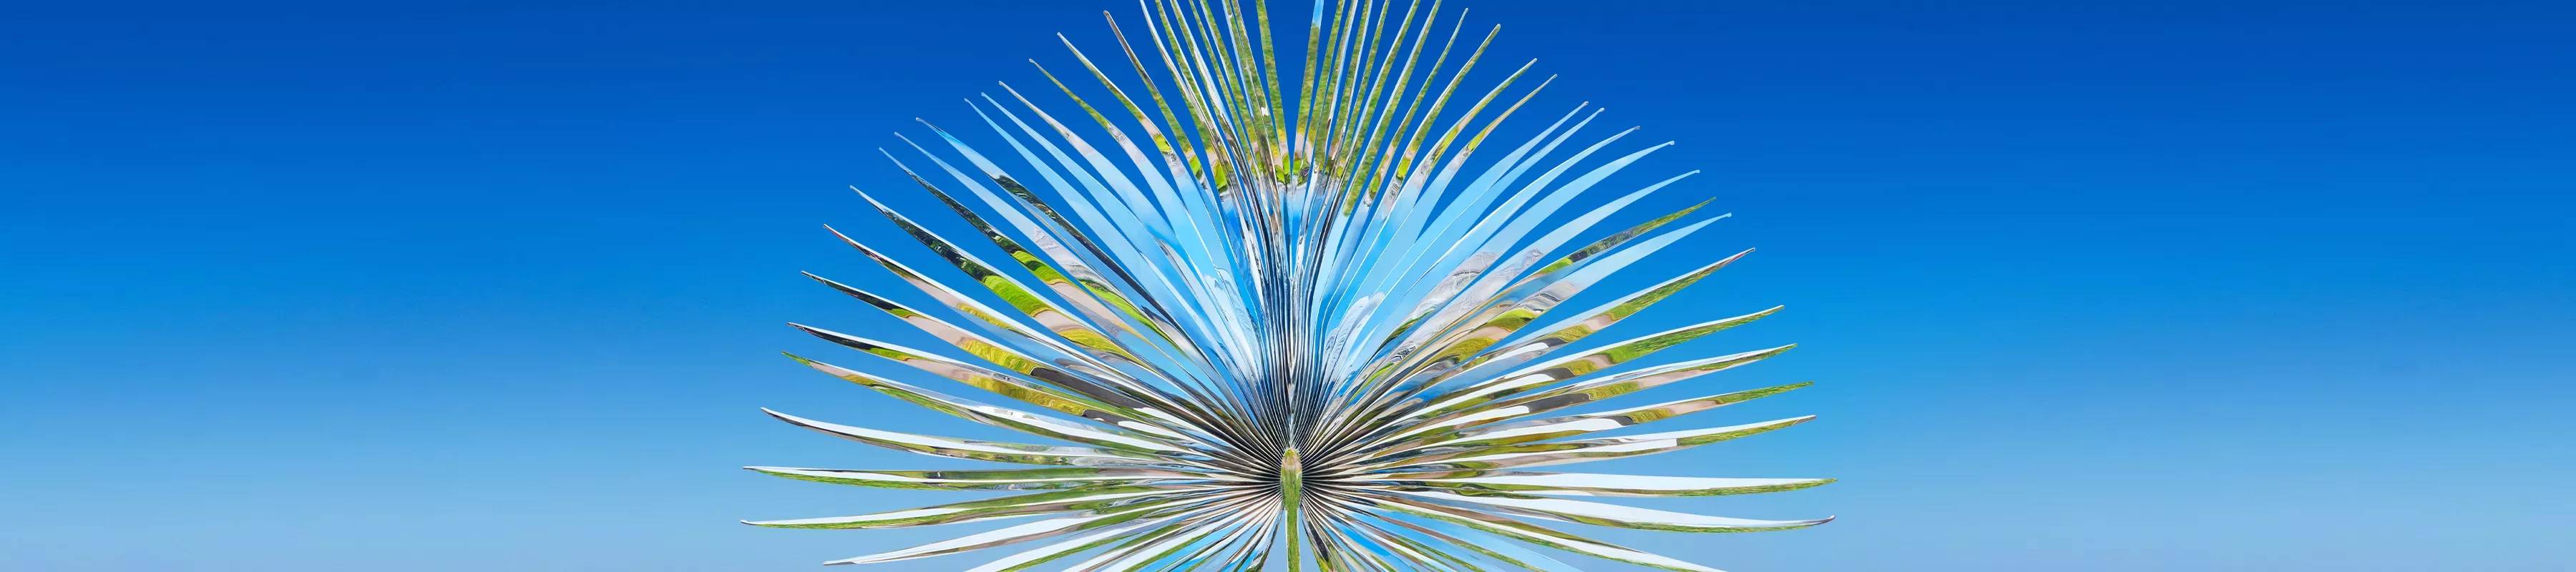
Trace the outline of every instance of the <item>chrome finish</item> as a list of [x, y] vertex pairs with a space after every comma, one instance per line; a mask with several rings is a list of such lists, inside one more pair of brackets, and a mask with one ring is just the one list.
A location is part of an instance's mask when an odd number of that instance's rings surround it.
[[[1700, 359], [1647, 363], [1655, 353], [1772, 315], [1777, 307], [1608, 343], [1585, 342], [1742, 258], [1749, 249], [1577, 312], [1558, 308], [1649, 255], [1672, 250], [1728, 214], [1692, 218], [1706, 201], [1610, 232], [1600, 225], [1698, 171], [1684, 172], [1580, 208], [1576, 200], [1667, 145], [1623, 142], [1638, 129], [1577, 141], [1601, 110], [1581, 104], [1499, 158], [1466, 168], [1488, 137], [1553, 78], [1514, 94], [1531, 64], [1507, 71], [1491, 89], [1462, 88], [1499, 29], [1476, 35], [1434, 3], [1346, 0], [1316, 4], [1308, 18], [1304, 65], [1283, 79], [1263, 3], [1143, 0], [1143, 27], [1111, 27], [1132, 81], [1067, 42], [1080, 68], [1037, 69], [1080, 113], [1053, 114], [1010, 85], [966, 103], [1011, 152], [990, 157], [936, 125], [894, 165], [975, 234], [942, 233], [863, 191], [859, 198], [940, 262], [919, 267], [833, 230], [836, 236], [943, 310], [910, 306], [852, 284], [806, 275], [956, 349], [954, 356], [795, 323], [806, 334], [1010, 399], [996, 405], [790, 354], [800, 364], [913, 405], [1061, 445], [958, 439], [853, 427], [763, 410], [779, 420], [844, 439], [931, 456], [1030, 465], [1012, 469], [904, 471], [747, 467], [780, 478], [880, 488], [1023, 492], [1008, 496], [852, 516], [745, 522], [769, 528], [884, 529], [1032, 518], [994, 531], [828, 563], [864, 565], [1024, 544], [975, 572], [1008, 572], [1052, 564], [1079, 571], [1261, 570], [1276, 555], [1289, 570], [1378, 571], [1575, 570], [1520, 543], [1674, 571], [1714, 569], [1542, 527], [1539, 521], [1678, 532], [1745, 532], [1805, 528], [1832, 520], [1761, 520], [1707, 516], [1567, 498], [1717, 496], [1795, 490], [1831, 479], [1748, 479], [1537, 472], [1536, 467], [1663, 453], [1789, 428], [1814, 416], [1627, 436], [1603, 434], [1798, 389], [1800, 382], [1590, 413], [1543, 415], [1750, 364], [1788, 351], [1789, 345]], [[987, 242], [1004, 257], [977, 256]]]

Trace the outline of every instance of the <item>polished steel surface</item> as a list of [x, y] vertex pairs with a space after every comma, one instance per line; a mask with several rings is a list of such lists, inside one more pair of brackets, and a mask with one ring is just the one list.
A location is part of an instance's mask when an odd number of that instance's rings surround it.
[[[1620, 145], [1634, 128], [1585, 143], [1576, 138], [1601, 112], [1581, 104], [1499, 158], [1467, 168], [1499, 124], [1535, 96], [1525, 63], [1485, 90], [1465, 86], [1499, 28], [1478, 34], [1434, 3], [1345, 0], [1318, 4], [1309, 15], [1303, 67], [1282, 79], [1265, 4], [1145, 0], [1140, 27], [1110, 22], [1120, 50], [1101, 60], [1066, 42], [1082, 69], [1037, 69], [1081, 113], [1059, 117], [1010, 84], [967, 103], [1009, 150], [999, 163], [936, 125], [885, 157], [974, 231], [943, 235], [861, 190], [863, 201], [931, 253], [907, 264], [885, 250], [835, 235], [945, 310], [925, 311], [848, 283], [808, 276], [956, 349], [921, 350], [814, 326], [793, 325], [810, 335], [1020, 403], [1002, 406], [793, 355], [802, 364], [906, 403], [1034, 438], [1038, 444], [962, 439], [861, 428], [763, 410], [786, 423], [860, 443], [926, 455], [1033, 466], [990, 470], [860, 470], [748, 467], [764, 474], [823, 483], [916, 490], [1015, 491], [1004, 496], [864, 515], [745, 522], [777, 528], [873, 529], [1035, 519], [945, 541], [828, 562], [860, 565], [1019, 545], [976, 571], [1001, 572], [1052, 564], [1082, 571], [1258, 570], [1271, 565], [1339, 571], [1574, 570], [1521, 543], [1669, 570], [1714, 569], [1557, 531], [1560, 523], [1681, 532], [1742, 532], [1805, 528], [1832, 520], [1759, 520], [1690, 514], [1562, 497], [1677, 497], [1764, 493], [1818, 486], [1831, 479], [1652, 476], [1544, 472], [1535, 468], [1670, 452], [1792, 427], [1814, 416], [1630, 435], [1602, 434], [1803, 388], [1807, 383], [1721, 390], [1710, 395], [1589, 413], [1549, 414], [1760, 361], [1791, 345], [1681, 361], [1654, 353], [1771, 315], [1777, 307], [1605, 343], [1589, 339], [1743, 258], [1741, 251], [1581, 311], [1557, 311], [1564, 302], [1728, 215], [1692, 217], [1706, 201], [1614, 231], [1595, 227], [1694, 171], [1559, 213], [1633, 163], [1670, 144]], [[981, 239], [1006, 256], [987, 260], [956, 241]]]

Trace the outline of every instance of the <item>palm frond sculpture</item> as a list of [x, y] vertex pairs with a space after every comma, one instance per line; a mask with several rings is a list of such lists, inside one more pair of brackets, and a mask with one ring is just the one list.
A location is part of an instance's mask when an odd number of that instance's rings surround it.
[[[1044, 517], [971, 536], [829, 563], [879, 563], [1018, 544], [1018, 552], [972, 570], [998, 572], [1063, 562], [1081, 571], [1261, 570], [1275, 557], [1289, 568], [1360, 571], [1572, 570], [1519, 542], [1669, 570], [1713, 569], [1569, 534], [1533, 520], [1697, 533], [1810, 527], [1830, 519], [1777, 521], [1713, 517], [1562, 498], [1711, 496], [1783, 491], [1825, 484], [1830, 479], [1637, 476], [1534, 471], [1538, 467], [1667, 452], [1777, 430], [1812, 418], [1613, 437], [1592, 435], [1788, 391], [1804, 382], [1582, 414], [1554, 412], [1763, 360], [1789, 346], [1612, 371], [1659, 350], [1767, 316], [1773, 308], [1569, 352], [1573, 345], [1709, 276], [1741, 253], [1577, 312], [1557, 307], [1612, 274], [1699, 231], [1722, 215], [1668, 228], [1698, 205], [1566, 248], [1610, 214], [1690, 174], [1648, 185], [1577, 214], [1561, 207], [1662, 144], [1580, 168], [1634, 129], [1558, 154], [1599, 112], [1580, 106], [1479, 169], [1465, 168], [1496, 127], [1531, 98], [1522, 64], [1488, 91], [1460, 90], [1499, 28], [1478, 39], [1418, 4], [1341, 0], [1312, 9], [1293, 102], [1279, 72], [1266, 5], [1146, 0], [1141, 40], [1109, 24], [1137, 78], [1123, 84], [1077, 48], [1072, 55], [1110, 97], [1087, 100], [1043, 65], [1038, 69], [1084, 113], [1068, 118], [1049, 113], [1011, 85], [970, 105], [1023, 164], [1012, 171], [935, 126], [937, 154], [914, 143], [929, 169], [894, 163], [1011, 259], [991, 263], [871, 197], [869, 204], [968, 278], [947, 282], [843, 235], [844, 241], [957, 315], [944, 318], [847, 284], [809, 275], [961, 350], [967, 359], [798, 324], [806, 333], [1031, 405], [1028, 411], [987, 404], [804, 358], [805, 365], [938, 412], [1069, 444], [1047, 445], [944, 438], [847, 426], [770, 412], [792, 424], [855, 441], [928, 455], [1019, 464], [1030, 468], [910, 471], [750, 467], [780, 477], [878, 488], [1027, 492], [888, 513], [749, 523], [782, 528], [873, 529]], [[1008, 304], [994, 308], [965, 292], [980, 287]]]

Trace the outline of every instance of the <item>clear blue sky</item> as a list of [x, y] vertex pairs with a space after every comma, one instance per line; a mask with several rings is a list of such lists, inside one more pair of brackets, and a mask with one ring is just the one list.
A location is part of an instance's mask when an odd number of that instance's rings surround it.
[[[1505, 29], [1491, 58], [1562, 75], [1537, 110], [1594, 101], [1646, 140], [1680, 140], [1623, 178], [1706, 169], [1647, 208], [1707, 197], [1731, 217], [1636, 277], [1648, 280], [1747, 246], [1762, 249], [1628, 331], [1785, 304], [1787, 312], [1686, 348], [1701, 355], [1801, 342], [1783, 358], [1694, 382], [1702, 390], [1816, 380], [1819, 386], [1714, 415], [1739, 423], [1814, 412], [1816, 424], [1618, 466], [1639, 473], [1843, 478], [1819, 490], [1657, 505], [1751, 518], [1843, 517], [1817, 529], [1749, 536], [1606, 532], [1609, 539], [1736, 571], [2576, 570], [2567, 541], [2576, 467], [2576, 224], [2576, 9], [2564, 3], [1976, 2], [1617, 3], [1451, 0]], [[871, 333], [898, 326], [794, 273], [881, 284], [889, 278], [820, 230], [826, 222], [882, 242], [893, 232], [842, 185], [858, 184], [915, 210], [928, 204], [873, 153], [914, 118], [969, 123], [963, 98], [1001, 81], [1041, 83], [1023, 58], [1069, 66], [1052, 32], [1107, 50], [1099, 9], [1132, 15], [1133, 3], [825, 2], [735, 6], [693, 2], [497, 3], [447, 7], [253, 2], [15, 4], [0, 21], [0, 569], [23, 570], [798, 570], [951, 532], [756, 530], [733, 520], [829, 516], [938, 501], [933, 495], [784, 481], [735, 469], [745, 464], [904, 469], [955, 466], [819, 436], [766, 419], [756, 406], [867, 426], [971, 436], [987, 434], [795, 366], [779, 350], [871, 363], [782, 326], [787, 320]], [[956, 570], [975, 561], [956, 557], [877, 566], [890, 571]]]

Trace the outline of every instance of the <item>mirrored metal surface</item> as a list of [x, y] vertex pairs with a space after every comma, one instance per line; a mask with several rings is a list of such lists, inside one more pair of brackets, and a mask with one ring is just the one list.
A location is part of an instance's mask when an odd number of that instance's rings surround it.
[[[862, 428], [763, 410], [788, 424], [871, 445], [925, 455], [1023, 466], [982, 470], [862, 470], [748, 467], [763, 474], [823, 483], [932, 491], [1019, 491], [1003, 496], [851, 516], [745, 522], [772, 528], [881, 529], [1029, 519], [993, 530], [827, 564], [874, 564], [1017, 545], [974, 571], [1006, 572], [1045, 566], [1079, 571], [1263, 570], [1433, 571], [1575, 570], [1532, 546], [1669, 570], [1714, 569], [1558, 531], [1563, 524], [1699, 533], [1798, 529], [1832, 519], [1764, 520], [1700, 515], [1564, 497], [1720, 496], [1806, 489], [1831, 479], [1652, 476], [1541, 472], [1529, 468], [1665, 453], [1788, 428], [1813, 416], [1634, 435], [1606, 433], [1798, 389], [1807, 383], [1694, 391], [1697, 397], [1583, 413], [1549, 414], [1757, 362], [1791, 345], [1678, 361], [1658, 352], [1767, 317], [1778, 307], [1606, 343], [1591, 339], [1749, 254], [1678, 247], [1728, 214], [1628, 212], [1650, 194], [1683, 192], [1693, 171], [1618, 181], [1663, 146], [1585, 130], [1603, 112], [1581, 104], [1498, 158], [1477, 157], [1489, 137], [1554, 78], [1531, 80], [1532, 64], [1478, 68], [1497, 33], [1433, 2], [1319, 1], [1307, 15], [1303, 50], [1285, 63], [1274, 45], [1298, 41], [1262, 2], [1144, 0], [1135, 18], [1109, 21], [1118, 50], [1088, 52], [1066, 40], [1072, 64], [1038, 65], [1043, 88], [1003, 85], [966, 103], [1008, 152], [994, 154], [927, 122], [885, 158], [958, 219], [932, 222], [888, 205], [885, 190], [860, 190], [860, 202], [927, 252], [903, 255], [832, 232], [893, 276], [867, 287], [806, 275], [887, 315], [833, 327], [856, 333], [901, 322], [956, 350], [918, 350], [817, 326], [793, 325], [812, 336], [1008, 399], [997, 404], [790, 354], [798, 363], [905, 403], [1046, 441], [1041, 444], [960, 439]], [[1592, 305], [1556, 310], [1656, 253], [1696, 269]], [[897, 282], [918, 292], [919, 307], [880, 294]]]

